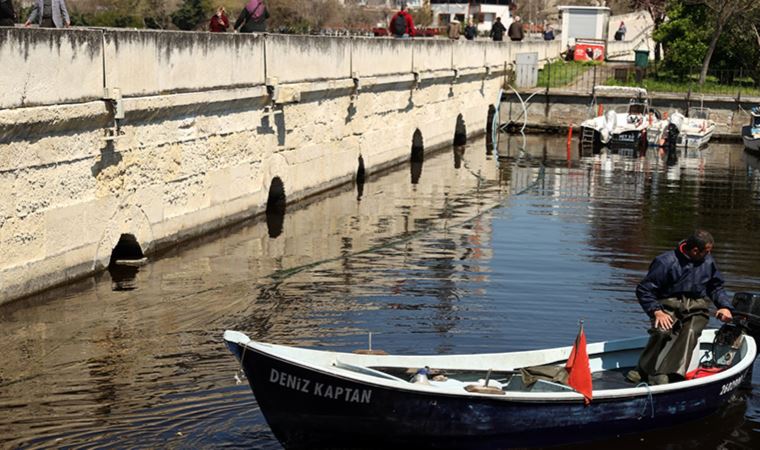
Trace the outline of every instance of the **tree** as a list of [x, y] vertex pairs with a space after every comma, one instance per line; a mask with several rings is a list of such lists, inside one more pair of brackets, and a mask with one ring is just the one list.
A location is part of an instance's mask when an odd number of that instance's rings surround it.
[[719, 39], [726, 25], [740, 13], [745, 14], [750, 14], [757, 11], [758, 5], [758, 0], [698, 0], [714, 13], [714, 28], [712, 32], [712, 36], [703, 60], [699, 81], [700, 85], [704, 84], [710, 63]]
[[175, 26], [182, 30], [194, 30], [198, 28], [199, 24], [206, 22], [213, 13], [213, 7], [210, 0], [184, 0], [180, 8], [171, 14], [171, 19]]
[[709, 37], [709, 31], [705, 24], [708, 20], [707, 9], [702, 5], [685, 6], [684, 2], [672, 1], [666, 11], [668, 19], [653, 34], [653, 40], [664, 48], [663, 68], [667, 71], [682, 77], [689, 73], [697, 61], [702, 60], [707, 50], [707, 41]]
[[433, 21], [433, 11], [429, 5], [425, 5], [421, 8], [415, 9], [410, 11], [414, 21], [416, 27], [425, 27], [430, 25]]

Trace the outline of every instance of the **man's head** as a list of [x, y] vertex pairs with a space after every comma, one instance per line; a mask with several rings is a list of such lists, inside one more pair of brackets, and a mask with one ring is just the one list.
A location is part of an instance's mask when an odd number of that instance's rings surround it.
[[514, 19], [515, 22], [519, 22], [521, 20], [520, 16], [515, 16]]
[[704, 260], [707, 255], [711, 252], [714, 244], [713, 236], [705, 230], [701, 229], [697, 229], [685, 240], [683, 250], [686, 255], [692, 260], [698, 262]]
[[496, 22], [501, 22], [501, 18], [500, 17], [496, 17]]
[[401, 11], [405, 11], [407, 10], [407, 6], [406, 2], [401, 2], [399, 6]]

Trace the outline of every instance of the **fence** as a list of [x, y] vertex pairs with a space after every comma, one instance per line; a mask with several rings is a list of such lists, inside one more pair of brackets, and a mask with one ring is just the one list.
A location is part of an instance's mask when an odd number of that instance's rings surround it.
[[732, 70], [710, 70], [703, 85], [699, 83], [700, 69], [698, 68], [682, 73], [658, 71], [653, 67], [645, 68], [638, 68], [631, 65], [605, 65], [571, 62], [556, 61], [539, 70], [537, 86], [548, 90], [565, 91], [587, 94], [593, 93], [594, 86], [604, 85], [611, 86], [636, 86], [645, 88], [650, 92], [682, 94], [693, 96], [707, 95], [732, 98], [753, 97], [760, 97], [760, 77], [757, 73], [751, 76], [740, 69]]

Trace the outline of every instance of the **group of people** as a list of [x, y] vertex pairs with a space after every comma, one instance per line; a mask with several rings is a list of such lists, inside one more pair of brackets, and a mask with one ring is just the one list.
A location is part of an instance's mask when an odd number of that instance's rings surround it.
[[489, 35], [494, 41], [503, 41], [504, 32], [506, 32], [511, 41], [522, 41], [524, 37], [523, 25], [520, 16], [515, 16], [508, 30], [503, 24], [500, 17], [496, 17], [495, 21], [491, 28]]
[[[402, 3], [399, 10], [390, 20], [388, 29], [390, 35], [399, 38], [414, 37], [417, 33], [413, 19], [407, 9], [407, 5]], [[524, 38], [523, 24], [519, 16], [515, 16], [508, 29], [503, 24], [500, 17], [496, 17], [495, 21], [491, 28], [489, 35], [494, 41], [503, 41], [505, 32], [511, 41], [522, 41]], [[451, 39], [458, 40], [463, 33], [466, 40], [474, 40], [477, 36], [478, 30], [472, 19], [468, 20], [467, 24], [462, 31], [460, 21], [456, 19], [452, 19], [447, 26], [447, 36]], [[544, 34], [544, 38], [548, 40], [553, 40], [555, 35], [550, 26]]]
[[[54, 28], [69, 27], [71, 23], [65, 0], [36, 0], [25, 24], [27, 27], [35, 24], [41, 27]], [[263, 0], [248, 0], [238, 16], [232, 30], [238, 32], [266, 32], [266, 21], [269, 16], [268, 10]], [[398, 12], [391, 18], [388, 29], [391, 35], [401, 38], [415, 36], [417, 33], [412, 16], [409, 12], [406, 4], [402, 3]], [[504, 36], [505, 32], [512, 41], [521, 41], [524, 37], [523, 25], [519, 16], [516, 16], [508, 29], [503, 24], [500, 17], [496, 18], [489, 34], [493, 41], [502, 41]], [[467, 40], [474, 40], [478, 32], [477, 27], [470, 18], [462, 31], [459, 20], [454, 19], [450, 23], [447, 30], [448, 37], [452, 39], [458, 39], [462, 33]], [[231, 26], [224, 6], [219, 6], [209, 22], [208, 29], [212, 32], [227, 32]], [[12, 0], [0, 0], [0, 26], [14, 26], [17, 18], [13, 8]], [[554, 40], [554, 32], [550, 25], [544, 32], [544, 40]]]

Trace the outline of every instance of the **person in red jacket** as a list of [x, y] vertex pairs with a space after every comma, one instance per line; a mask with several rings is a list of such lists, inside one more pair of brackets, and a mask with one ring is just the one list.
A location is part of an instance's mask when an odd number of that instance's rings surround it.
[[411, 37], [415, 36], [416, 32], [412, 16], [407, 11], [407, 4], [402, 3], [399, 11], [390, 19], [389, 30], [390, 34], [396, 37]]
[[211, 18], [209, 25], [209, 30], [212, 32], [226, 32], [229, 26], [229, 21], [224, 7], [220, 6], [217, 10], [216, 14]]

